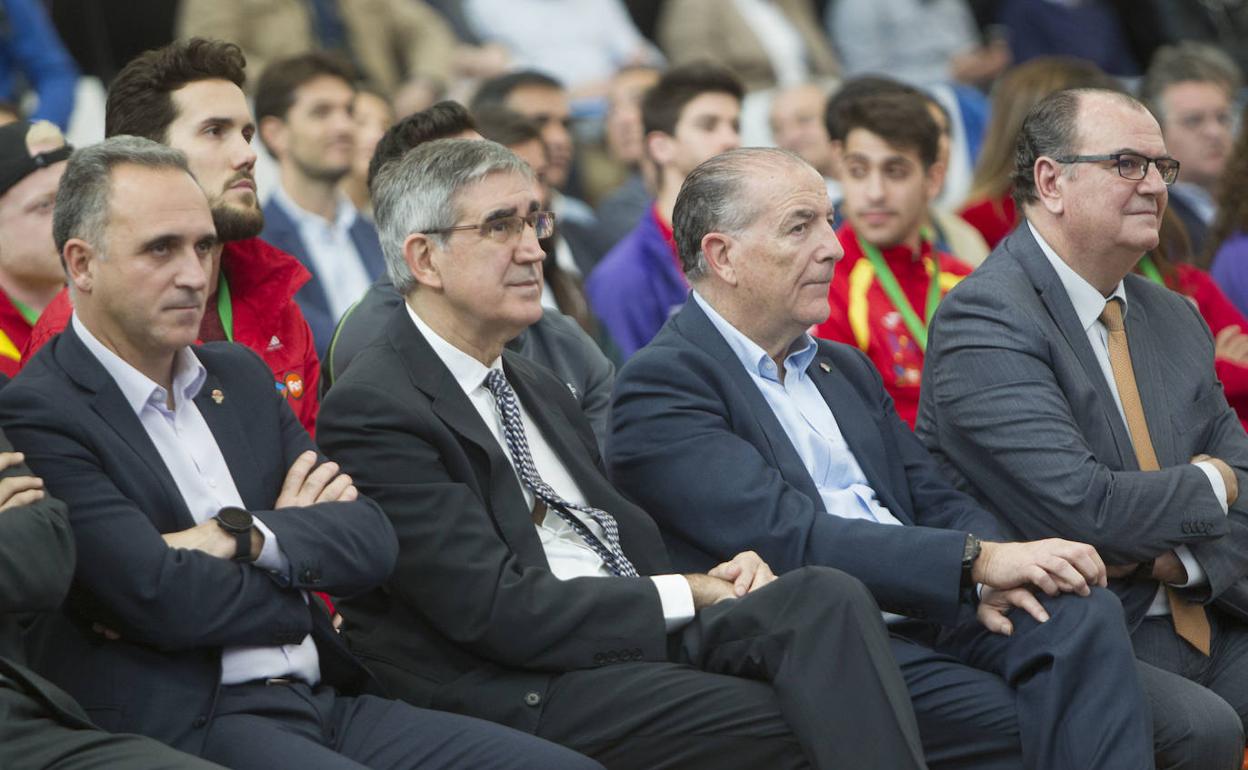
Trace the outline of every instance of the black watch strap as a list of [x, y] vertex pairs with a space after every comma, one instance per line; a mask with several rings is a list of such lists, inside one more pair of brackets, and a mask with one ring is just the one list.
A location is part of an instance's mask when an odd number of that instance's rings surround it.
[[235, 551], [233, 561], [252, 561], [251, 549], [254, 520], [250, 512], [238, 507], [229, 506], [219, 510], [215, 520], [221, 528], [235, 537], [236, 543]]
[[961, 587], [965, 589], [973, 587], [974, 583], [973, 576], [973, 567], [982, 550], [982, 541], [973, 534], [968, 534], [965, 542], [961, 567]]

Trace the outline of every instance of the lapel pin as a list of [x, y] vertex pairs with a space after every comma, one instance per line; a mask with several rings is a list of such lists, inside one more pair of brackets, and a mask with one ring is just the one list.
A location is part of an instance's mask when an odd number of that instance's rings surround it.
[[211, 392], [211, 397], [214, 402], [219, 405], [223, 403], [224, 399], [224, 395], [221, 389], [215, 387]]
[[821, 361], [819, 364], [820, 368], [826, 373], [830, 373], [831, 368], [829, 364], [826, 362]]

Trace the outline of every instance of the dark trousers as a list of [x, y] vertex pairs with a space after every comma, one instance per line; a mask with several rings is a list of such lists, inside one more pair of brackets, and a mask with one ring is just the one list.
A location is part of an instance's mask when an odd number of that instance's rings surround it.
[[1153, 744], [1150, 717], [1120, 605], [1113, 593], [1096, 588], [1090, 596], [1040, 597], [1051, 618], [1041, 625], [1019, 609], [1009, 614], [1015, 631], [1008, 637], [987, 631], [976, 619], [938, 634], [929, 626], [903, 623], [895, 627], [893, 650], [909, 686], [929, 762], [933, 768], [1072, 770], [1086, 768], [1134, 770], [1153, 766]]
[[917, 725], [875, 601], [860, 582], [840, 572], [822, 567], [794, 571], [754, 593], [704, 609], [692, 623], [670, 637], [673, 662], [620, 664], [560, 675], [548, 693], [538, 734], [591, 755], [610, 768], [712, 768], [722, 770], [733, 768], [876, 768], [894, 770], [923, 767]]
[[151, 739], [132, 735], [112, 734], [100, 730], [84, 728], [81, 723], [70, 726], [57, 719], [51, 710], [35, 698], [13, 687], [12, 683], [0, 677], [0, 766], [6, 770], [86, 770], [98, 768], [125, 768], [129, 770], [224, 770], [216, 765], [178, 751]]
[[413, 707], [405, 703], [369, 696], [341, 697], [328, 687], [313, 688], [305, 684], [266, 685], [261, 683], [222, 687], [205, 743], [204, 757], [237, 770], [271, 770], [278, 767], [305, 770], [395, 770], [411, 768], [484, 768], [540, 770], [590, 770], [601, 766], [586, 757], [530, 735], [483, 720]]
[[1159, 767], [1223, 770], [1238, 769], [1242, 763], [1245, 731], [1248, 720], [1248, 627], [1215, 608], [1209, 612], [1211, 627], [1211, 655], [1206, 657], [1176, 634], [1170, 616], [1145, 618], [1132, 636], [1146, 688], [1154, 708], [1159, 746]]

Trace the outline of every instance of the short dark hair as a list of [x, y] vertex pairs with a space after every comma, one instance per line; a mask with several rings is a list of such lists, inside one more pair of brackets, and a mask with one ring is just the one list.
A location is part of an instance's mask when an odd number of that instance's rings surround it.
[[168, 126], [178, 117], [171, 94], [191, 83], [206, 80], [223, 80], [231, 82], [241, 89], [244, 85], [246, 60], [239, 46], [228, 42], [198, 38], [173, 42], [160, 48], [146, 51], [127, 63], [113, 80], [108, 90], [105, 112], [105, 136], [132, 135], [166, 143]]
[[485, 139], [494, 141], [507, 147], [511, 147], [542, 138], [540, 125], [535, 121], [519, 113], [501, 106], [490, 106], [477, 111], [475, 115], [479, 131]]
[[1164, 121], [1164, 109], [1163, 96], [1167, 89], [1182, 82], [1203, 82], [1212, 83], [1225, 90], [1232, 102], [1243, 81], [1242, 73], [1233, 58], [1223, 50], [1211, 44], [1192, 41], [1185, 41], [1174, 45], [1168, 45], [1158, 48], [1140, 85], [1140, 96], [1160, 122]]
[[386, 164], [401, 157], [408, 151], [429, 141], [454, 137], [467, 131], [476, 131], [476, 124], [472, 116], [462, 104], [447, 99], [426, 109], [409, 115], [390, 127], [377, 143], [369, 164], [367, 180], [370, 190], [379, 171]]
[[1014, 201], [1018, 210], [1022, 211], [1025, 204], [1038, 200], [1034, 176], [1034, 167], [1037, 159], [1043, 156], [1053, 158], [1064, 156], [1074, 151], [1079, 128], [1079, 111], [1085, 97], [1107, 95], [1147, 112], [1145, 105], [1134, 97], [1122, 91], [1097, 88], [1077, 88], [1057, 91], [1040, 100], [1028, 113], [1023, 122], [1016, 145], [1014, 174], [1012, 180]]
[[878, 136], [894, 148], [916, 151], [924, 167], [929, 168], [935, 163], [938, 157], [941, 130], [929, 109], [930, 98], [915, 89], [907, 91], [877, 92], [848, 101], [838, 113], [839, 126], [844, 132], [841, 142], [855, 129], [864, 129]]
[[645, 92], [641, 107], [644, 132], [658, 131], [671, 135], [675, 134], [676, 126], [685, 107], [697, 97], [707, 93], [722, 93], [733, 97], [739, 102], [744, 99], [744, 87], [740, 79], [729, 69], [707, 62], [695, 62], [670, 69], [662, 75], [657, 83]]
[[890, 94], [917, 95], [929, 98], [919, 89], [890, 77], [875, 75], [867, 75], [850, 79], [844, 82], [841, 87], [830, 96], [825, 106], [825, 126], [832, 141], [844, 142], [849, 130], [845, 127], [843, 113], [851, 104], [863, 98]]
[[349, 63], [338, 55], [317, 51], [277, 60], [269, 64], [261, 74], [257, 85], [254, 102], [255, 116], [257, 123], [267, 117], [284, 119], [294, 102], [296, 90], [301, 86], [319, 77], [327, 76], [340, 79], [354, 90], [356, 86], [356, 75]]
[[497, 76], [483, 82], [478, 88], [471, 101], [470, 106], [473, 113], [479, 112], [482, 108], [492, 105], [504, 105], [512, 92], [522, 87], [536, 87], [553, 89], [563, 91], [566, 87], [556, 79], [535, 70], [522, 70]]

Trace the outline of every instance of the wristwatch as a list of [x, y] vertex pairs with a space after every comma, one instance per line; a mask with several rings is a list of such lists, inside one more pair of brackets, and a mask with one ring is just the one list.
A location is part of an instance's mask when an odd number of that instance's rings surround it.
[[973, 567], [982, 550], [982, 541], [974, 535], [968, 533], [964, 547], [961, 568], [961, 587], [968, 588], [973, 587]]
[[254, 520], [252, 514], [243, 508], [232, 506], [228, 506], [220, 509], [214, 518], [219, 526], [228, 533], [234, 535], [236, 542], [235, 555], [231, 558], [235, 561], [248, 561], [252, 560], [251, 547], [251, 537], [254, 526]]

